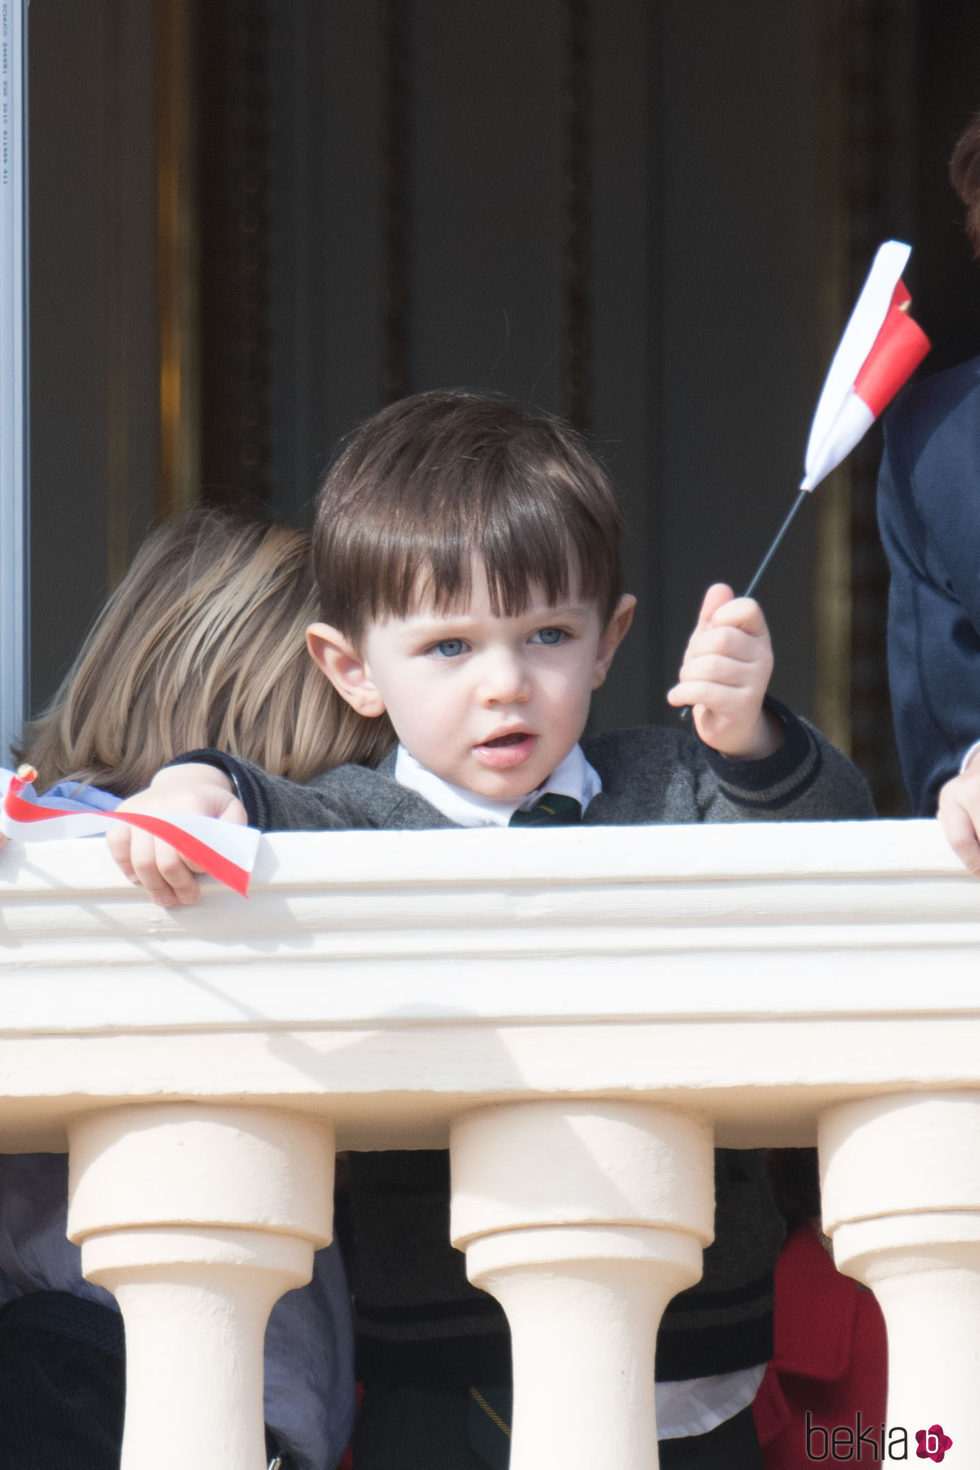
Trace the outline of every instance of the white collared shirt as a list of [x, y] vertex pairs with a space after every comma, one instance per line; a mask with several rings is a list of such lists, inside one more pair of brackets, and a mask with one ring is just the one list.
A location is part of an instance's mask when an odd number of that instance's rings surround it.
[[483, 797], [447, 782], [422, 766], [402, 744], [398, 745], [394, 779], [401, 785], [416, 791], [445, 816], [461, 827], [507, 826], [516, 810], [530, 810], [545, 791], [571, 797], [580, 802], [583, 812], [602, 788], [601, 778], [586, 759], [580, 745], [576, 744], [543, 785], [527, 795], [516, 800], [499, 800]]

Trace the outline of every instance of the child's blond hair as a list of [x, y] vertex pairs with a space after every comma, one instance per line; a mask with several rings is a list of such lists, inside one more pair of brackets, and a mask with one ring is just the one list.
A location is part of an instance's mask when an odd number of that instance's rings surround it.
[[341, 699], [308, 657], [303, 634], [318, 614], [307, 531], [249, 521], [221, 512], [196, 509], [165, 523], [144, 542], [127, 574], [105, 605], [46, 712], [25, 729], [18, 755], [37, 767], [41, 789], [69, 777], [104, 787], [125, 798], [148, 785], [156, 771], [178, 753], [208, 746], [254, 761], [266, 769], [303, 783], [329, 767], [353, 761], [373, 765], [395, 740], [387, 720], [363, 720]]

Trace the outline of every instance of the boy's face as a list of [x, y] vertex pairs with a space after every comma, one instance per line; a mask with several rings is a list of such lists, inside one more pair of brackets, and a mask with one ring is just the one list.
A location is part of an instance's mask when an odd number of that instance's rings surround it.
[[476, 563], [467, 605], [446, 613], [422, 606], [405, 618], [392, 618], [370, 625], [359, 651], [328, 625], [314, 624], [308, 639], [313, 657], [349, 703], [365, 716], [387, 712], [401, 741], [420, 764], [453, 785], [492, 799], [517, 799], [540, 787], [580, 738], [588, 716], [591, 694], [603, 681], [614, 654], [631, 621], [635, 600], [625, 595], [605, 629], [595, 604], [574, 599], [556, 608], [535, 593], [525, 611], [515, 616], [494, 616], [482, 564]]

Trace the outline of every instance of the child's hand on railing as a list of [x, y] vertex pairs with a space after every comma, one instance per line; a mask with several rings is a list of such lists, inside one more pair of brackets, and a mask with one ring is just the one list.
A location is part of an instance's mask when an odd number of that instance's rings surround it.
[[980, 759], [974, 755], [963, 771], [944, 785], [940, 791], [937, 814], [949, 843], [971, 874], [980, 877]]
[[[163, 816], [179, 814], [198, 814], [247, 826], [247, 813], [234, 792], [230, 779], [216, 767], [205, 764], [186, 763], [164, 769], [155, 776], [149, 788], [121, 804], [117, 811]], [[151, 834], [117, 822], [106, 834], [110, 852], [124, 874], [130, 881], [143, 887], [149, 898], [164, 907], [194, 904], [200, 896], [198, 875], [202, 870], [167, 843]]]

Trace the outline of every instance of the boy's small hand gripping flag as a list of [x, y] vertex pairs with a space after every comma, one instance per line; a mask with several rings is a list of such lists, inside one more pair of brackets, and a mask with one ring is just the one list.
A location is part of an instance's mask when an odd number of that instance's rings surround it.
[[260, 836], [258, 830], [191, 813], [165, 818], [132, 812], [100, 811], [68, 798], [37, 798], [32, 786], [37, 774], [31, 767], [23, 767], [10, 780], [0, 808], [0, 832], [13, 841], [22, 842], [63, 839], [103, 834], [110, 822], [121, 822], [148, 832], [172, 845], [183, 857], [241, 895], [246, 896]]
[[930, 350], [929, 339], [908, 313], [911, 300], [901, 278], [912, 250], [908, 244], [889, 240], [880, 247], [836, 351], [824, 383], [813, 420], [805, 454], [805, 472], [796, 501], [743, 595], [751, 596], [806, 496], [848, 455]]

